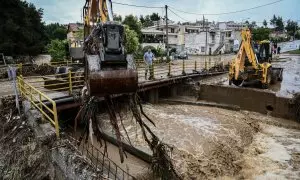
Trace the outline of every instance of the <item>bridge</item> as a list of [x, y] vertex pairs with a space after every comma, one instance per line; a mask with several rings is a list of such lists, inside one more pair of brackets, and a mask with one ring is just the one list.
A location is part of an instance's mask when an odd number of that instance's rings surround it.
[[[18, 76], [17, 81], [19, 92], [23, 99], [30, 102], [31, 108], [36, 108], [42, 114], [42, 118], [50, 122], [55, 128], [57, 137], [59, 137], [59, 112], [68, 109], [80, 106], [80, 103], [76, 101], [76, 97], [79, 98], [80, 91], [84, 85], [84, 79], [83, 72], [73, 72], [69, 71], [68, 73], [43, 76], [32, 76], [28, 77]], [[189, 78], [194, 78], [215, 75], [226, 73], [226, 66], [231, 58], [229, 55], [227, 58], [213, 58], [190, 60], [180, 60], [167, 63], [165, 62], [155, 62], [152, 69], [154, 77], [151, 81], [145, 78], [145, 68], [140, 61], [136, 62], [138, 73], [138, 77], [139, 87], [138, 92], [147, 92], [150, 102], [154, 103], [158, 101], [158, 89], [164, 87], [168, 87], [174, 84], [179, 84]], [[54, 66], [58, 66], [58, 64], [51, 64]]]

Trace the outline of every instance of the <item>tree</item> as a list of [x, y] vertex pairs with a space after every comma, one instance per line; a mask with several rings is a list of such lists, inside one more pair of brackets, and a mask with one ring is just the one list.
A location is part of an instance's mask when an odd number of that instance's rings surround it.
[[51, 40], [51, 43], [47, 45], [47, 50], [50, 55], [51, 55], [52, 59], [52, 61], [60, 61], [65, 59], [63, 58], [65, 58], [67, 54], [67, 50], [66, 47], [68, 44], [66, 40], [62, 40], [54, 39], [56, 40]]
[[276, 27], [277, 29], [275, 30], [279, 31], [283, 31], [284, 29], [284, 25], [282, 17], [279, 17], [278, 15], [276, 23]]
[[143, 15], [142, 16], [141, 14], [139, 19], [142, 25], [145, 23], [145, 19]]
[[122, 22], [122, 17], [123, 16], [114, 14], [113, 16], [113, 20], [118, 22]]
[[270, 24], [274, 26], [272, 27], [274, 27], [276, 31], [282, 31], [284, 30], [284, 26], [282, 17], [278, 16], [276, 18], [276, 15], [273, 15], [273, 17], [270, 21]]
[[252, 32], [252, 39], [255, 41], [260, 41], [269, 39], [269, 37], [271, 30], [267, 28], [258, 27], [260, 28], [253, 29]]
[[256, 22], [254, 21], [252, 21], [250, 25], [249, 23], [249, 28], [252, 29], [256, 27]]
[[276, 26], [277, 18], [275, 14], [274, 14], [272, 19], [270, 20], [270, 24], [274, 26], [275, 27]]
[[52, 40], [56, 39], [63, 40], [67, 38], [67, 30], [65, 26], [61, 25], [58, 23], [53, 23], [49, 24], [45, 26], [45, 30], [48, 40], [49, 44], [51, 41]]
[[160, 20], [160, 15], [159, 17], [158, 13], [154, 13], [150, 15], [151, 22], [152, 21], [156, 21]]
[[288, 19], [287, 24], [285, 28], [287, 31], [287, 32], [290, 36], [294, 36], [298, 28], [298, 26], [297, 22], [290, 20], [289, 21]]
[[42, 23], [43, 9], [38, 9], [32, 4], [25, 1], [19, 0], [8, 0], [10, 1], [1, 0], [0, 3], [0, 51], [8, 55], [36, 55], [42, 52], [45, 46], [46, 39], [44, 24]]
[[139, 23], [138, 18], [132, 15], [127, 15], [129, 16], [126, 16], [123, 22], [123, 24], [128, 25], [130, 29], [136, 32], [140, 42], [141, 42], [142, 36], [141, 28], [142, 26], [140, 22]]
[[246, 20], [244, 24], [245, 24], [248, 28], [250, 24], [248, 20]]
[[139, 46], [139, 40], [137, 36], [137, 33], [129, 28], [129, 26], [125, 25], [125, 45], [126, 53], [131, 54], [133, 54], [138, 50]]
[[267, 28], [267, 24], [268, 25], [266, 20], [264, 20], [263, 23], [264, 27]]
[[143, 24], [142, 23], [143, 27], [147, 27], [155, 25], [154, 24], [149, 15], [148, 14], [145, 18], [145, 20]]

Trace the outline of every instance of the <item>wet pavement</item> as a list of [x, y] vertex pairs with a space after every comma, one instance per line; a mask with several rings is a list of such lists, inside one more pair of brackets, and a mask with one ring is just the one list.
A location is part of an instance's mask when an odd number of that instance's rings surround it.
[[300, 56], [282, 56], [283, 58], [286, 57], [287, 59], [287, 61], [286, 62], [282, 62], [274, 63], [276, 65], [280, 66], [284, 68], [283, 73], [283, 80], [282, 82], [278, 82], [270, 87], [271, 90], [275, 92], [276, 92], [277, 96], [288, 97], [292, 97], [294, 93], [300, 92]]

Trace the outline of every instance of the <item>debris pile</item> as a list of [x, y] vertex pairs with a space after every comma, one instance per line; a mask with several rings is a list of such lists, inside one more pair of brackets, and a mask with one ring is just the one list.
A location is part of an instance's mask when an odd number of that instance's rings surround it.
[[17, 110], [15, 106], [15, 98], [12, 96], [0, 99], [3, 107], [0, 109], [2, 115], [0, 118], [1, 129], [0, 140], [0, 179], [50, 179], [48, 168], [49, 162], [47, 157], [49, 157], [46, 150], [39, 146], [36, 142], [34, 138], [34, 134], [32, 130], [25, 120], [24, 116], [19, 116]]
[[50, 75], [55, 73], [56, 69], [55, 67], [51, 66], [48, 64], [42, 64], [38, 66], [37, 65], [31, 66], [23, 66], [22, 71], [22, 75], [25, 76], [42, 75]]
[[[133, 116], [136, 122], [141, 129], [142, 136], [153, 154], [151, 167], [154, 175], [163, 179], [181, 179], [176, 171], [170, 156], [172, 148], [168, 145], [163, 142], [154, 134], [149, 126], [144, 122], [143, 117], [153, 125], [155, 126], [154, 122], [146, 115], [141, 104], [137, 94], [133, 94], [128, 96], [128, 100], [122, 102], [125, 107], [129, 107], [129, 110]], [[87, 98], [75, 119], [75, 124], [84, 124], [84, 130], [81, 135], [79, 139], [80, 144], [84, 139], [86, 143], [91, 136], [91, 142], [93, 142], [93, 134], [95, 135], [101, 146], [104, 146], [105, 151], [107, 151], [107, 146], [104, 140], [103, 136], [104, 132], [103, 127], [103, 122], [101, 122], [101, 119], [97, 119], [96, 115], [98, 112], [97, 97], [91, 97]], [[124, 155], [126, 158], [126, 154], [123, 148], [122, 139], [124, 139], [124, 134], [120, 131], [124, 130], [128, 140], [129, 138], [125, 128], [121, 114], [121, 103], [116, 100], [112, 99], [110, 96], [106, 96], [105, 99], [106, 106], [106, 110], [109, 116], [110, 123], [113, 131], [117, 139], [119, 151], [120, 158], [122, 163], [124, 160]], [[78, 119], [81, 121], [77, 123]], [[103, 152], [106, 154], [108, 152]]]

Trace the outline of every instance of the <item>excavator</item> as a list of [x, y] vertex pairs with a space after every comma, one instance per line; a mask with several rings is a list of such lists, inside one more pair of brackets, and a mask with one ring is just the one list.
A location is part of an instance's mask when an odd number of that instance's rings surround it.
[[258, 80], [260, 83], [262, 88], [265, 89], [269, 88], [270, 84], [274, 83], [277, 81], [282, 81], [282, 76], [283, 68], [279, 67], [275, 67], [271, 65], [272, 57], [272, 52], [270, 47], [270, 41], [264, 40], [254, 44], [252, 40], [252, 35], [250, 30], [247, 28], [241, 31], [241, 35], [242, 39], [240, 47], [236, 57], [230, 64], [229, 71], [229, 85], [233, 84], [239, 87], [244, 81], [246, 82]]
[[84, 43], [85, 65], [85, 82], [87, 91], [89, 96], [96, 96], [100, 97], [108, 95], [130, 93], [135, 92], [138, 87], [138, 74], [136, 69], [130, 67], [126, 59], [126, 54], [124, 46], [125, 38], [125, 33], [124, 26], [118, 23], [113, 21], [112, 3], [111, 0], [86, 0], [83, 10], [84, 26]]

